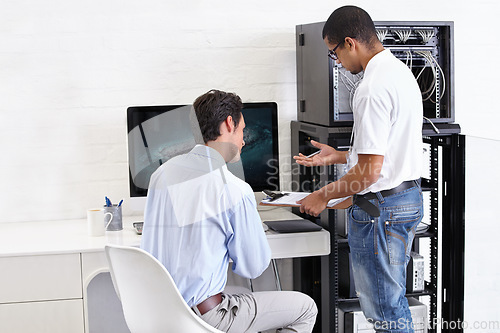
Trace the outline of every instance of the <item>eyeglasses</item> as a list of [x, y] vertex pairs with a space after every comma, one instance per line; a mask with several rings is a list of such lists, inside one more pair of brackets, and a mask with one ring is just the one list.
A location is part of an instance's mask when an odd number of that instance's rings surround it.
[[338, 57], [335, 51], [336, 51], [336, 49], [345, 41], [342, 41], [338, 43], [333, 49], [328, 51], [328, 56], [335, 61], [339, 60], [338, 59]]

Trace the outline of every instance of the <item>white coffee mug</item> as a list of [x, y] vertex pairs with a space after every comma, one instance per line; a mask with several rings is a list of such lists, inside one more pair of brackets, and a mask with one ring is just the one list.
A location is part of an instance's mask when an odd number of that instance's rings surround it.
[[104, 209], [100, 208], [95, 208], [91, 209], [87, 209], [88, 235], [91, 236], [103, 236], [105, 232], [104, 216], [109, 214], [112, 221], [113, 214], [108, 212], [104, 214]]

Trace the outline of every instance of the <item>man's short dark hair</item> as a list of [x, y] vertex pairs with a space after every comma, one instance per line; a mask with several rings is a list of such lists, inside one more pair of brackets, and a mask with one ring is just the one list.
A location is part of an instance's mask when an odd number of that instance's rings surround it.
[[328, 42], [333, 45], [343, 41], [346, 37], [350, 37], [359, 41], [369, 46], [377, 36], [374, 24], [371, 18], [367, 12], [360, 8], [355, 6], [344, 6], [335, 10], [330, 16], [324, 25], [322, 34], [323, 39], [328, 38]]
[[225, 119], [230, 115], [236, 128], [239, 124], [242, 114], [241, 112], [243, 105], [239, 96], [233, 93], [230, 93], [217, 90], [211, 90], [206, 93], [198, 97], [193, 104], [203, 138], [205, 143], [216, 140], [221, 135], [220, 130], [220, 126]]

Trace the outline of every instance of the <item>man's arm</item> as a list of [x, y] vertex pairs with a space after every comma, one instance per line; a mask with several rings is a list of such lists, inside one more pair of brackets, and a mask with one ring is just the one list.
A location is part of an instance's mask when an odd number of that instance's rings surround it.
[[262, 222], [258, 213], [253, 193], [251, 198], [245, 196], [243, 200], [236, 209], [231, 219], [231, 224], [233, 229], [233, 233], [227, 243], [229, 255], [233, 262], [232, 268], [235, 273], [245, 278], [253, 279], [261, 275], [269, 265], [271, 257], [271, 251], [263, 229]]
[[321, 188], [298, 202], [301, 204], [300, 211], [313, 216], [318, 216], [326, 207], [329, 200], [336, 198], [351, 196], [360, 192], [372, 185], [378, 180], [384, 159], [383, 155], [361, 154], [358, 157], [358, 162], [344, 177]]

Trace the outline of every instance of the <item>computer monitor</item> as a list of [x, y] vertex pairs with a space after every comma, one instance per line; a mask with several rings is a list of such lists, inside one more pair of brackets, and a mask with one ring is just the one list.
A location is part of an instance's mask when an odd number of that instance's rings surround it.
[[[129, 186], [131, 199], [130, 204], [133, 211], [143, 211], [149, 183], [150, 176], [158, 167], [172, 157], [188, 152], [196, 143], [192, 125], [193, 117], [191, 105], [167, 105], [163, 106], [131, 106], [127, 110], [128, 146]], [[228, 164], [228, 169], [236, 175], [242, 178], [241, 171], [242, 165], [244, 179], [252, 188], [254, 192], [259, 192], [265, 189], [274, 190], [279, 190], [279, 162], [277, 104], [273, 102], [264, 102], [260, 103], [245, 103], [242, 111], [245, 121], [244, 139], [246, 143], [241, 152], [241, 164]]]

